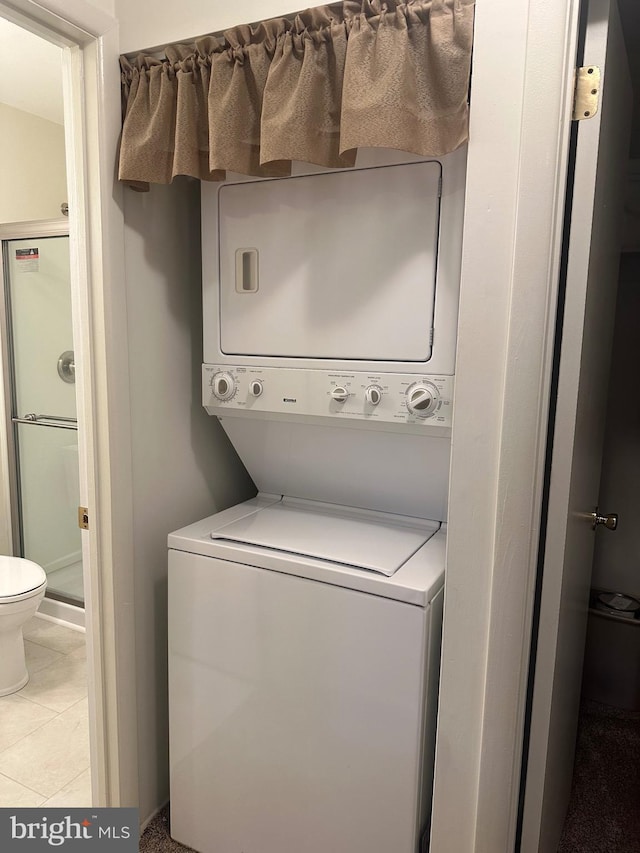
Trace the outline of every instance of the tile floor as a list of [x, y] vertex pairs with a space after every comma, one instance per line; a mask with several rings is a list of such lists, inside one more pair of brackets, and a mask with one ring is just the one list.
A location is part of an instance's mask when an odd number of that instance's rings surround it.
[[0, 698], [0, 807], [36, 807], [42, 805], [57, 807], [91, 806], [90, 787], [85, 635], [35, 616], [24, 628], [25, 648], [30, 680], [19, 692]]

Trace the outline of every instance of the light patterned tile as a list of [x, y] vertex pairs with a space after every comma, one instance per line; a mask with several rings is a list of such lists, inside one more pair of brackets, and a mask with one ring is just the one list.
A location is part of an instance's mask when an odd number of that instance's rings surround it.
[[2, 761], [1, 752], [8, 748], [55, 717], [56, 712], [41, 705], [31, 702], [24, 698], [18, 692], [0, 698], [0, 772], [2, 772]]
[[0, 773], [47, 798], [52, 797], [89, 767], [88, 700], [82, 700], [34, 732], [3, 752], [0, 758]]
[[50, 798], [43, 803], [44, 806], [62, 808], [89, 807], [92, 805], [90, 769], [87, 769]]
[[72, 652], [69, 653], [68, 657], [75, 660], [85, 661], [86, 663], [87, 657], [87, 649], [86, 644], [84, 644]]
[[24, 644], [27, 669], [30, 675], [50, 665], [63, 656], [60, 652], [55, 651], [52, 649], [25, 639]]
[[32, 674], [29, 681], [19, 693], [23, 697], [58, 712], [62, 712], [76, 703], [87, 695], [86, 662], [79, 653], [80, 649], [75, 652], [64, 656], [46, 668]]
[[10, 779], [0, 773], [0, 808], [37, 807], [43, 804], [45, 798], [41, 795]]
[[84, 645], [86, 641], [84, 632], [73, 630], [36, 616], [27, 622], [23, 630], [23, 636], [30, 641], [54, 650], [63, 654], [67, 654]]

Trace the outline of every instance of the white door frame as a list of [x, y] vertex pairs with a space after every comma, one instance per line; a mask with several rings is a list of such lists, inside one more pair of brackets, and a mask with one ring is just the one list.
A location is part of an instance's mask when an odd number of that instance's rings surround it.
[[81, 441], [81, 496], [90, 510], [90, 530], [82, 533], [84, 558], [93, 803], [97, 806], [137, 806], [138, 796], [133, 599], [133, 537], [127, 335], [123, 220], [120, 188], [113, 183], [121, 120], [118, 28], [116, 20], [82, 0], [0, 0], [0, 15], [66, 49], [64, 65], [65, 130], [70, 216], [72, 285], [75, 318], [74, 345], [76, 349], [79, 437]]
[[454, 413], [443, 646], [431, 848], [434, 853], [513, 853], [515, 840], [547, 428], [579, 8], [579, 0], [478, 0], [476, 10], [460, 312]]

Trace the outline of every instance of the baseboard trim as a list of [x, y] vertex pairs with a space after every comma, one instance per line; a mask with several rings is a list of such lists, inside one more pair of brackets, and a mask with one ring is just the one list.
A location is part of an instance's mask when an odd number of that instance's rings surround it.
[[84, 608], [51, 599], [45, 597], [41, 603], [35, 617], [61, 625], [67, 628], [85, 633], [85, 612]]
[[164, 809], [169, 802], [168, 798], [167, 800], [148, 816], [145, 820], [140, 822], [140, 833], [142, 834], [151, 821]]
[[43, 566], [47, 574], [82, 561], [82, 552], [79, 550], [69, 554], [65, 555]]

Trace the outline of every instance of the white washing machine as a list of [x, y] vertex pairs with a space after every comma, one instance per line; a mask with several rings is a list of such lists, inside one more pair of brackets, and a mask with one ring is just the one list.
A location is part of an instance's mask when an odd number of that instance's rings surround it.
[[416, 853], [429, 819], [439, 666], [445, 536], [440, 524], [300, 500], [263, 495], [170, 535], [169, 542], [169, 644], [171, 788], [171, 835], [201, 853]]
[[464, 188], [464, 151], [439, 160], [413, 160], [398, 154], [360, 151], [356, 169], [333, 172], [314, 170], [275, 180], [238, 179], [219, 186], [203, 185], [204, 360], [202, 376], [203, 406], [221, 423], [256, 484], [259, 496], [169, 536], [169, 641], [171, 832], [175, 840], [206, 853], [416, 853], [429, 828], [444, 576], [446, 518]]

